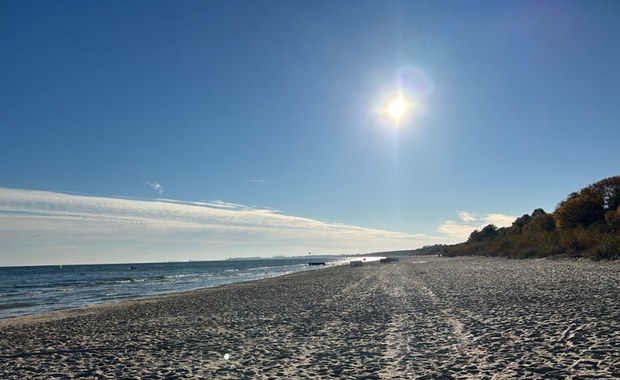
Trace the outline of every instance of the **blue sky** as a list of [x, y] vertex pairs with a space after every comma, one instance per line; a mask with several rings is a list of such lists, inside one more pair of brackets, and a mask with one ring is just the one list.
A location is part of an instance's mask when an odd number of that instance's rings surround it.
[[[467, 1], [87, 1], [0, 1], [0, 227], [0, 265], [46, 263], [156, 261], [174, 259], [215, 259], [238, 256], [368, 252], [463, 241], [473, 229], [491, 222], [501, 225], [540, 206], [550, 212], [566, 195], [602, 178], [618, 174], [620, 59], [620, 6], [612, 1]], [[380, 111], [401, 90], [410, 102], [409, 118], [397, 124]]]

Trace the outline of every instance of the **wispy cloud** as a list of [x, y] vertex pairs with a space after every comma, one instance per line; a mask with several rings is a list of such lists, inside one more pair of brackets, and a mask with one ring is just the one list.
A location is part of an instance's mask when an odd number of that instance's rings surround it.
[[277, 210], [253, 207], [219, 200], [190, 202], [168, 199], [160, 199], [155, 201], [75, 195], [60, 193], [0, 188], [0, 265], [73, 262], [155, 261], [173, 259], [217, 259], [236, 256], [251, 256], [296, 255], [308, 252], [341, 253], [356, 253], [389, 250], [411, 249], [434, 243], [453, 243], [466, 240], [472, 231], [492, 223], [499, 227], [510, 225], [516, 217], [497, 213], [478, 214], [459, 210], [455, 219], [446, 221], [437, 227], [435, 235], [398, 232], [329, 222], [308, 218], [283, 214]]
[[164, 189], [163, 189], [162, 185], [156, 182], [157, 183], [152, 183], [146, 182], [151, 188], [159, 193], [157, 194], [162, 194], [164, 193]]
[[468, 223], [476, 221], [478, 218], [478, 217], [471, 213], [463, 211], [458, 211], [457, 213], [460, 219], [463, 221]]
[[499, 227], [506, 227], [511, 225], [516, 218], [515, 216], [496, 213], [478, 214], [462, 211], [457, 211], [458, 219], [454, 220], [447, 220], [438, 226], [437, 231], [442, 234], [462, 240], [466, 240], [474, 229], [480, 229], [489, 224], [493, 224]]
[[[73, 260], [81, 262], [138, 260], [137, 256], [153, 261], [173, 258], [214, 259], [230, 256], [285, 255], [303, 254], [309, 251], [331, 253], [354, 253], [385, 250], [408, 249], [438, 242], [437, 238], [423, 234], [413, 234], [325, 222], [314, 219], [282, 214], [276, 210], [251, 207], [222, 201], [200, 202], [185, 202], [173, 200], [150, 201], [115, 198], [95, 197], [48, 192], [0, 188], [0, 239], [5, 247], [12, 247], [12, 251], [44, 256], [56, 251], [71, 252], [80, 257]], [[10, 253], [0, 247], [0, 266]], [[91, 257], [96, 251], [108, 256]], [[128, 252], [135, 256], [127, 257]]]

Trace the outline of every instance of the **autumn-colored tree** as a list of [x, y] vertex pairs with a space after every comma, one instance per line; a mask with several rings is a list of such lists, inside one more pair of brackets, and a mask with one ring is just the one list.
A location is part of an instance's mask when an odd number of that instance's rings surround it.
[[485, 226], [481, 231], [475, 230], [470, 234], [469, 241], [480, 242], [485, 240], [488, 239], [496, 237], [498, 234], [498, 229], [495, 225], [491, 224]]
[[570, 194], [568, 198], [559, 204], [554, 214], [558, 229], [567, 229], [579, 226], [588, 227], [596, 222], [605, 218], [605, 212], [614, 210], [620, 206], [620, 176], [614, 176], [599, 181], [577, 192]]
[[591, 185], [586, 188], [592, 195], [598, 204], [606, 211], [616, 210], [617, 207], [620, 207], [620, 176], [613, 176], [615, 177], [610, 177], [597, 182]]
[[620, 259], [620, 176], [613, 176], [597, 182], [569, 195], [565, 200], [559, 203], [552, 215], [539, 208], [534, 210], [531, 215], [526, 214], [516, 219], [511, 226], [499, 229], [493, 225], [489, 225], [479, 230], [472, 232], [467, 242], [443, 248], [446, 255], [458, 255], [469, 254], [514, 257], [512, 258], [542, 257], [561, 254], [599, 259]]
[[524, 228], [524, 232], [553, 232], [556, 228], [556, 223], [553, 215], [546, 213], [543, 209], [539, 208], [533, 211], [531, 220]]
[[587, 227], [604, 216], [604, 209], [592, 198], [591, 194], [572, 193], [567, 199], [561, 202], [556, 209], [554, 215], [558, 229], [564, 230], [580, 226]]
[[620, 230], [620, 214], [618, 211], [620, 211], [620, 206], [619, 206], [617, 211], [608, 211], [605, 214], [605, 220], [607, 224], [608, 230], [611, 232], [619, 232]]
[[520, 234], [523, 230], [526, 225], [530, 222], [532, 218], [529, 214], [524, 214], [524, 215], [518, 218], [512, 223], [511, 232], [516, 234]]

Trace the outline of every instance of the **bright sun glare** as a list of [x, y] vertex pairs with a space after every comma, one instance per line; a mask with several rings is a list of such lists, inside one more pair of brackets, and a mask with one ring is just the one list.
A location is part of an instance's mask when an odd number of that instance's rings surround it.
[[401, 96], [397, 96], [399, 97], [395, 98], [388, 103], [385, 110], [388, 116], [392, 119], [397, 122], [401, 120], [406, 114], [411, 107], [408, 101]]
[[391, 101], [388, 107], [390, 115], [394, 118], [396, 119], [400, 119], [404, 114], [406, 110], [407, 106], [405, 102], [400, 98], [398, 98]]

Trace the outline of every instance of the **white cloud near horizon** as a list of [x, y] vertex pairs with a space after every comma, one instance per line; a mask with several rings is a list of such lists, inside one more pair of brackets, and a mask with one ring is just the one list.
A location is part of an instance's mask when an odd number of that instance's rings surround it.
[[20, 264], [20, 255], [25, 264], [67, 262], [102, 262], [155, 261], [171, 259], [219, 259], [227, 257], [246, 256], [300, 255], [308, 252], [337, 254], [409, 249], [439, 242], [439, 238], [423, 234], [413, 234], [332, 223], [313, 219], [282, 214], [276, 210], [252, 207], [221, 201], [199, 202], [185, 202], [173, 200], [143, 200], [97, 197], [40, 191], [0, 188], [0, 265]]
[[458, 219], [456, 220], [448, 220], [439, 225], [436, 231], [444, 235], [460, 239], [462, 241], [467, 240], [472, 231], [481, 229], [488, 224], [493, 224], [498, 227], [509, 227], [516, 218], [515, 216], [496, 213], [478, 214], [462, 211], [457, 211]]

